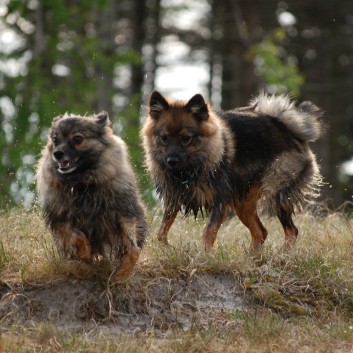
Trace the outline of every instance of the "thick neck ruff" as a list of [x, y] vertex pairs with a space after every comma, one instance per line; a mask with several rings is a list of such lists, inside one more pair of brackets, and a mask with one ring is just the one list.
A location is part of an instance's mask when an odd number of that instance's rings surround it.
[[94, 184], [94, 183], [93, 179], [89, 179], [88, 181], [84, 181], [75, 183], [71, 186], [70, 191], [71, 195], [74, 196], [81, 195], [85, 193], [88, 189], [88, 188]]
[[199, 179], [199, 175], [198, 171], [193, 171], [193, 172], [187, 175], [183, 176], [178, 176], [172, 173], [168, 174], [176, 181], [178, 185], [179, 184], [187, 187], [193, 184], [196, 184]]

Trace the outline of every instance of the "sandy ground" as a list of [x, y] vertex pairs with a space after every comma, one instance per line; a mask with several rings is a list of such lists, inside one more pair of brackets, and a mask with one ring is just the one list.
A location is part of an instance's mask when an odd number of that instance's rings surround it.
[[236, 283], [231, 273], [212, 274], [195, 272], [190, 274], [179, 272], [172, 278], [147, 278], [138, 273], [124, 283], [109, 285], [98, 283], [100, 281], [71, 279], [64, 282], [34, 286], [29, 284], [17, 284], [9, 285], [0, 281], [0, 321], [3, 328], [10, 327], [14, 325], [34, 325], [44, 322], [49, 322], [63, 329], [73, 329], [78, 328], [86, 331], [96, 328], [119, 334], [134, 334], [151, 330], [156, 334], [166, 334], [175, 330], [188, 330], [195, 326], [207, 328], [210, 323], [220, 328], [234, 324], [232, 318], [237, 311], [245, 308], [243, 292]]

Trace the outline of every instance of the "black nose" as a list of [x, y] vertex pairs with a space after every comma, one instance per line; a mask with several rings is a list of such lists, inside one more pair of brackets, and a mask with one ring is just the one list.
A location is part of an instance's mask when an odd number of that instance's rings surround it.
[[167, 157], [167, 163], [168, 167], [173, 168], [175, 168], [179, 163], [179, 159], [176, 157], [170, 156], [172, 157]]
[[64, 157], [64, 152], [61, 150], [55, 150], [53, 153], [53, 154], [55, 158], [55, 159], [59, 161], [60, 160]]

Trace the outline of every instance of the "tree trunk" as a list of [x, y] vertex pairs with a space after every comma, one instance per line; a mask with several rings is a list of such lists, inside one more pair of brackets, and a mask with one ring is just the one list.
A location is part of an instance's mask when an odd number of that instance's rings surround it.
[[[131, 47], [134, 52], [139, 55], [139, 60], [131, 65], [131, 78], [130, 93], [134, 98], [134, 103], [140, 106], [141, 104], [141, 89], [143, 85], [144, 79], [143, 54], [143, 49], [145, 34], [145, 30], [146, 4], [146, 0], [134, 0], [132, 10], [132, 28], [133, 34]], [[136, 122], [139, 126], [139, 121]]]
[[96, 19], [97, 23], [97, 36], [99, 40], [99, 52], [96, 54], [98, 59], [95, 67], [96, 95], [96, 113], [105, 110], [111, 115], [113, 114], [113, 105], [112, 98], [114, 90], [113, 83], [113, 79], [114, 63], [106, 64], [106, 62], [102, 65], [103, 61], [99, 60], [99, 56], [103, 56], [106, 58], [111, 58], [115, 55], [116, 46], [114, 38], [115, 34], [112, 27], [116, 17], [117, 10], [115, 1], [110, 1], [107, 6], [100, 6]]

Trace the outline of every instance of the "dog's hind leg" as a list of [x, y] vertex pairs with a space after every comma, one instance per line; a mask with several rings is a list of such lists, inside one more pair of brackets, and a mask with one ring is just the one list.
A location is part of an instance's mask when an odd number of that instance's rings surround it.
[[242, 222], [249, 230], [252, 238], [251, 247], [252, 250], [255, 250], [261, 247], [265, 240], [267, 236], [267, 230], [261, 222], [258, 216], [257, 211], [257, 205], [259, 194], [259, 188], [252, 187], [245, 198], [246, 199], [239, 200], [235, 202], [235, 208], [237, 215]]
[[278, 207], [276, 210], [277, 217], [278, 217], [281, 223], [284, 230], [285, 236], [285, 243], [284, 248], [287, 250], [291, 249], [296, 241], [298, 234], [298, 230], [296, 226], [294, 224], [292, 219], [293, 209], [289, 209], [282, 207]]
[[173, 210], [173, 211], [165, 209], [162, 221], [162, 223], [157, 234], [157, 239], [165, 244], [168, 244], [168, 241], [167, 236], [170, 229], [176, 218], [178, 211]]
[[230, 211], [229, 207], [223, 206], [225, 207], [214, 207], [211, 212], [208, 219], [208, 222], [204, 230], [203, 234], [203, 238], [205, 251], [209, 251], [211, 250], [216, 239], [217, 234], [220, 227], [228, 215]]

